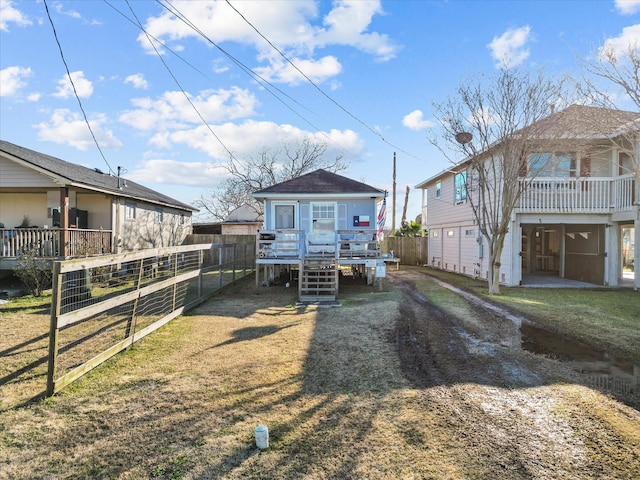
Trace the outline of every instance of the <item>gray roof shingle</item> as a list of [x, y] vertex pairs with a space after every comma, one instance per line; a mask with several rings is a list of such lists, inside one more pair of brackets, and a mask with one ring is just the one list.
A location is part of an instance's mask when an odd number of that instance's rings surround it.
[[92, 169], [68, 162], [55, 157], [31, 150], [0, 139], [0, 151], [18, 158], [27, 163], [66, 180], [69, 184], [73, 184], [91, 190], [105, 191], [123, 197], [146, 201], [179, 209], [193, 211], [198, 211], [196, 208], [127, 179], [125, 188], [121, 180], [122, 189], [118, 189], [118, 177], [103, 173], [96, 169]]
[[365, 194], [373, 196], [384, 196], [384, 191], [368, 185], [322, 169], [319, 169], [314, 171], [300, 176], [296, 178], [279, 183], [258, 191], [254, 192], [254, 196], [259, 198], [266, 194]]

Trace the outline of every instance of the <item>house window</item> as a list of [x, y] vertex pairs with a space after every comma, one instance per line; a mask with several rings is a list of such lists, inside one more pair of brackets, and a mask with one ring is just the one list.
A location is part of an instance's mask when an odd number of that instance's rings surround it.
[[454, 177], [455, 195], [455, 203], [461, 203], [465, 201], [467, 197], [467, 184], [466, 186], [467, 179], [467, 172], [466, 170], [456, 173]]
[[158, 207], [155, 211], [155, 216], [157, 224], [158, 223], [162, 223], [163, 221], [163, 210], [159, 208]]
[[435, 188], [436, 190], [435, 194], [435, 198], [441, 198], [441, 181], [438, 181], [436, 184]]
[[577, 162], [575, 153], [567, 152], [536, 152], [529, 155], [529, 166], [530, 176], [535, 177], [576, 177], [577, 169]]
[[448, 231], [447, 232], [447, 236], [449, 237], [453, 237], [455, 233], [454, 230], [450, 230]]
[[465, 232], [465, 236], [470, 237], [472, 237], [476, 234], [475, 233], [474, 229], [466, 229]]
[[136, 204], [132, 202], [126, 202], [125, 205], [125, 220], [135, 220], [136, 218]]
[[439, 237], [439, 232], [437, 231], [432, 231], [432, 237]]
[[312, 232], [327, 231], [335, 231], [336, 227], [335, 228], [336, 222], [335, 220], [336, 216], [336, 203], [312, 203], [311, 208]]
[[274, 209], [275, 229], [295, 229], [295, 205], [291, 204], [283, 204], [281, 205], [275, 205]]
[[625, 153], [619, 153], [619, 175], [625, 175], [630, 174], [635, 172], [632, 158], [629, 154]]

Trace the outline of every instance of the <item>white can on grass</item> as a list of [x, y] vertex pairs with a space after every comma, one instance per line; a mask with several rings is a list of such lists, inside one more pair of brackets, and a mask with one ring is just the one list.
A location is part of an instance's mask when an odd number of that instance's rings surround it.
[[269, 448], [269, 436], [268, 427], [263, 424], [259, 424], [254, 430], [255, 440], [257, 448], [263, 450]]

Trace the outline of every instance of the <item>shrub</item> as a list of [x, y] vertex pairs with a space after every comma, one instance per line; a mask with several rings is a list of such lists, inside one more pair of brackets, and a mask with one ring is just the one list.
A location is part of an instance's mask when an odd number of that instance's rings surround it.
[[33, 296], [39, 297], [46, 289], [51, 288], [52, 276], [52, 264], [50, 260], [39, 256], [37, 250], [32, 248], [25, 251], [17, 258], [17, 265], [13, 268], [14, 274], [18, 277]]

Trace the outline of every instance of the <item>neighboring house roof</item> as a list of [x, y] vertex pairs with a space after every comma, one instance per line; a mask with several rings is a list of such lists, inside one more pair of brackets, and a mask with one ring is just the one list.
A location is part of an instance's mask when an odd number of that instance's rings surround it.
[[109, 193], [119, 196], [172, 207], [178, 209], [192, 211], [198, 211], [198, 209], [136, 183], [128, 179], [120, 178], [120, 188], [118, 188], [119, 177], [104, 173], [97, 169], [91, 169], [13, 144], [0, 139], [0, 154], [4, 154], [19, 163], [53, 179], [56, 183], [91, 190]]
[[307, 197], [312, 196], [358, 196], [383, 197], [385, 193], [384, 191], [368, 185], [322, 169], [319, 169], [314, 171], [300, 176], [296, 178], [279, 183], [253, 193], [254, 198], [265, 198], [272, 197], [293, 196], [298, 197], [303, 196]]
[[530, 127], [526, 127], [522, 130], [534, 129], [534, 135], [546, 138], [591, 139], [604, 138], [619, 135], [625, 132], [640, 129], [640, 113], [604, 108], [579, 105], [572, 105], [564, 109], [536, 122]]
[[245, 204], [238, 207], [228, 214], [223, 223], [259, 223], [263, 221], [263, 216], [255, 211], [256, 210], [249, 205]]
[[[552, 114], [520, 130], [538, 139], [592, 140], [615, 137], [624, 133], [640, 130], [640, 113], [597, 107], [578, 105], [572, 105], [562, 110]], [[450, 168], [443, 171], [418, 184], [414, 188], [421, 189], [444, 175], [454, 173], [456, 168], [469, 162], [471, 158], [467, 158]]]

